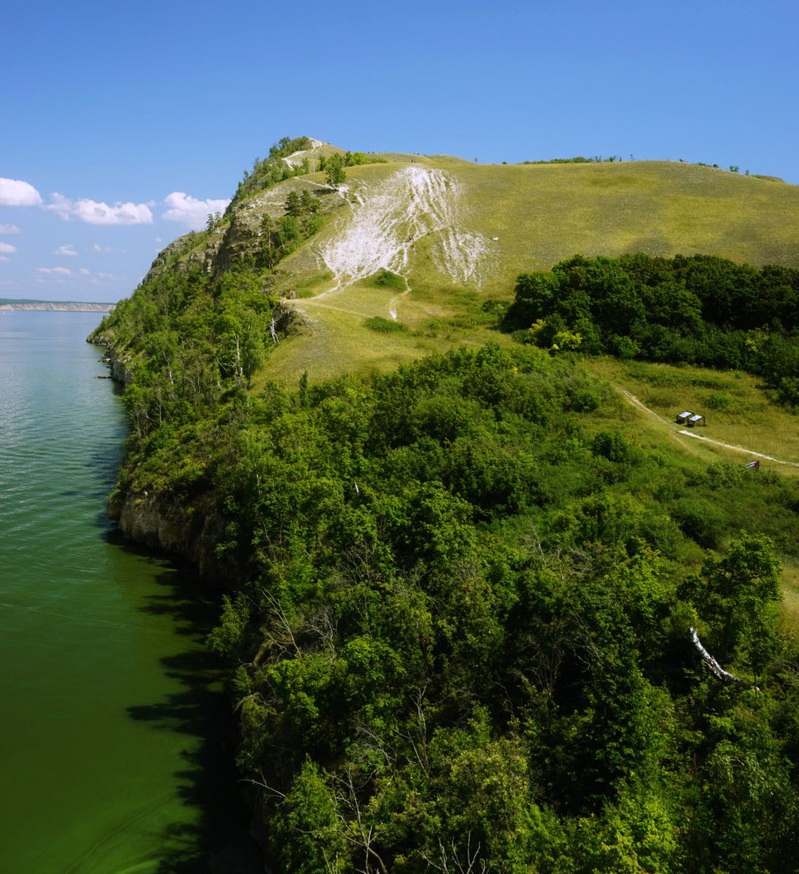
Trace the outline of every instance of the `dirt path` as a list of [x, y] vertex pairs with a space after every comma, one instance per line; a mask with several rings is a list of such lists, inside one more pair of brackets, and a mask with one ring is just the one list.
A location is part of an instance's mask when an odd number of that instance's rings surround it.
[[[699, 434], [694, 431], [680, 429], [671, 433], [690, 437], [726, 449], [742, 453], [783, 465], [794, 467], [799, 467], [799, 463], [794, 463], [739, 446], [722, 442]], [[627, 402], [656, 420], [665, 426], [671, 427], [671, 422], [649, 408], [637, 397], [625, 389], [616, 386]]]
[[784, 465], [795, 467], [799, 467], [799, 463], [791, 462], [731, 444], [724, 443], [687, 430], [680, 430], [677, 433], [719, 446], [731, 450], [748, 454], [760, 458]]

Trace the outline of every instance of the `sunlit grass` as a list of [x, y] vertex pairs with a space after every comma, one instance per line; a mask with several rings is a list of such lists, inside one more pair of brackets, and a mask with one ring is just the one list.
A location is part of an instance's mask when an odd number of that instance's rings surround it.
[[795, 637], [799, 632], [799, 563], [796, 559], [789, 557], [782, 557], [780, 579], [782, 598], [780, 613], [782, 629], [784, 633], [788, 633]]
[[627, 162], [621, 163], [494, 166], [469, 165], [450, 170], [463, 184], [467, 223], [491, 238], [497, 237], [497, 270], [490, 284], [493, 289], [512, 282], [521, 270], [546, 269], [572, 254], [615, 256], [637, 251], [659, 256], [704, 252], [760, 265], [767, 263], [799, 264], [799, 248], [795, 244], [799, 213], [799, 188], [711, 168], [672, 162]]
[[[544, 269], [573, 254], [614, 256], [635, 250], [663, 256], [704, 252], [758, 265], [771, 262], [799, 265], [799, 187], [701, 166], [672, 162], [641, 162], [534, 165], [482, 165], [445, 157], [385, 155], [389, 162], [347, 168], [348, 193], [326, 193], [325, 227], [317, 235], [283, 262], [271, 286], [274, 294], [298, 297], [297, 307], [316, 328], [288, 341], [299, 348], [293, 353], [281, 350], [271, 365], [289, 372], [293, 357], [327, 374], [360, 367], [387, 367], [434, 347], [485, 339], [487, 320], [479, 318], [479, 305], [489, 297], [511, 301], [517, 275], [525, 270]], [[369, 188], [411, 163], [447, 171], [457, 186], [458, 219], [463, 230], [480, 235], [487, 246], [482, 285], [459, 289], [441, 271], [435, 253], [440, 242], [436, 233], [426, 234], [412, 245], [403, 274], [411, 290], [408, 295], [366, 282], [333, 292], [335, 281], [320, 257], [321, 248], [346, 222], [359, 196], [368, 197]], [[713, 411], [713, 427], [722, 426], [730, 442], [747, 436], [747, 427], [759, 425], [757, 405], [736, 395], [735, 407]], [[411, 329], [411, 336], [375, 344], [374, 332], [361, 337], [363, 318], [398, 318]], [[790, 443], [789, 427], [770, 434], [771, 421], [763, 427], [763, 445]], [[661, 391], [659, 408], [664, 411], [681, 397]], [[690, 403], [707, 408], [708, 394], [699, 393]], [[322, 173], [303, 177], [308, 185], [324, 183]], [[333, 324], [340, 337], [322, 336]]]
[[677, 439], [691, 445], [692, 451], [703, 450], [744, 463], [756, 457], [714, 446], [677, 433], [685, 428], [675, 422], [676, 415], [684, 409], [706, 416], [706, 426], [692, 429], [697, 435], [774, 457], [792, 464], [781, 464], [761, 459], [762, 466], [790, 476], [799, 476], [799, 447], [799, 417], [771, 400], [758, 378], [745, 373], [637, 362], [623, 362], [616, 359], [602, 358], [585, 361], [590, 370], [631, 393], [665, 422], [643, 416], [639, 418], [651, 428], [666, 429]]
[[[289, 305], [300, 315], [300, 329], [270, 352], [267, 365], [254, 380], [256, 387], [267, 379], [274, 379], [293, 386], [305, 370], [313, 382], [346, 372], [386, 371], [427, 354], [444, 351], [458, 345], [479, 346], [491, 340], [507, 346], [515, 345], [510, 337], [496, 330], [497, 316], [483, 310], [484, 299], [472, 291], [453, 289], [436, 292], [424, 289], [408, 293], [361, 283], [325, 297], [292, 301]], [[374, 330], [374, 319], [396, 322], [405, 330], [383, 332]]]

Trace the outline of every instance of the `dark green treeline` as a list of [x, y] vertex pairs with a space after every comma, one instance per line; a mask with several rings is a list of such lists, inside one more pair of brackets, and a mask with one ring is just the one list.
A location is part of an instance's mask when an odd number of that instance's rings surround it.
[[799, 270], [778, 265], [756, 268], [713, 256], [701, 255], [655, 258], [639, 253], [616, 258], [575, 256], [554, 266], [551, 271], [523, 274], [517, 280], [515, 300], [504, 319], [505, 327], [517, 331], [518, 340], [544, 347], [670, 363], [687, 363], [727, 369], [739, 369], [763, 376], [782, 402], [799, 406]]

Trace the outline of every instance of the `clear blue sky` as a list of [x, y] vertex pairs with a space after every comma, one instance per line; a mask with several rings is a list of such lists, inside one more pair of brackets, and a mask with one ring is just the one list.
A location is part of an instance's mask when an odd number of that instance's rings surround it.
[[2, 16], [0, 67], [4, 83], [0, 140], [0, 297], [113, 301], [130, 294], [159, 250], [231, 196], [244, 171], [280, 137], [309, 135], [351, 150], [452, 154], [486, 163], [581, 155], [620, 155], [624, 158], [702, 161], [780, 177], [799, 185], [799, 4], [794, 0], [607, 0], [518, 0], [395, 2], [200, 2], [139, 0], [135, 3], [30, 1], [7, 4]]

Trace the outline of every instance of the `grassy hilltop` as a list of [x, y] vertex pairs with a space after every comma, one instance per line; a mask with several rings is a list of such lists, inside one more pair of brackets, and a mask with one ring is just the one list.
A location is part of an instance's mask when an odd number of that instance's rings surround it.
[[[295, 296], [303, 301], [294, 305], [307, 321], [306, 335], [275, 355], [270, 375], [292, 379], [295, 372], [308, 369], [312, 378], [332, 375], [344, 369], [392, 365], [444, 345], [453, 337], [469, 342], [481, 321], [480, 307], [487, 299], [509, 300], [519, 271], [545, 269], [573, 254], [614, 256], [639, 251], [658, 256], [703, 252], [758, 266], [771, 263], [799, 266], [799, 188], [769, 179], [743, 175], [702, 165], [660, 161], [502, 165], [478, 165], [457, 158], [389, 154], [365, 156], [369, 163], [346, 167], [346, 183], [333, 188], [315, 165], [340, 151], [322, 143], [296, 153], [309, 171], [261, 189], [246, 190], [210, 232], [191, 236], [178, 244], [181, 259], [217, 269], [220, 259], [251, 257], [259, 244], [259, 224], [266, 215], [278, 222], [290, 192], [309, 192], [320, 203], [319, 229], [286, 257], [267, 283], [275, 294]], [[412, 332], [384, 332], [379, 339], [362, 322], [374, 316], [399, 322]], [[402, 279], [392, 286], [380, 282], [379, 269], [388, 269]], [[359, 222], [383, 235], [360, 231]], [[408, 174], [415, 174], [420, 185], [409, 184]], [[454, 226], [455, 238], [446, 234]]]

